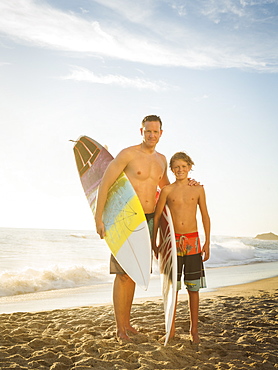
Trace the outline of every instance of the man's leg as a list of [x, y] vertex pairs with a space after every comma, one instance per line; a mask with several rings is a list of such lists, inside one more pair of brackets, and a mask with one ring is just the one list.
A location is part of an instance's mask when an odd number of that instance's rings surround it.
[[131, 308], [133, 300], [135, 288], [135, 284], [133, 280], [126, 274], [116, 274], [114, 282], [113, 291], [113, 300], [115, 317], [117, 329], [117, 337], [126, 340], [130, 340], [129, 336], [127, 335], [126, 330], [132, 331], [133, 332], [137, 332], [130, 326], [130, 316]]
[[199, 292], [197, 291], [192, 291], [188, 290], [189, 298], [190, 321], [190, 331], [191, 339], [193, 343], [198, 343], [200, 342], [198, 332], [198, 322], [199, 302]]

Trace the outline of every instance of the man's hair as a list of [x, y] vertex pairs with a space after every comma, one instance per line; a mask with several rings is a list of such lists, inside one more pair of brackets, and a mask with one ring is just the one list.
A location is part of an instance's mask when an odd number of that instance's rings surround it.
[[162, 122], [160, 117], [155, 115], [149, 115], [145, 117], [142, 121], [142, 127], [145, 127], [145, 122], [157, 121], [160, 122], [160, 129], [162, 129]]
[[170, 164], [169, 164], [171, 169], [172, 169], [174, 161], [177, 160], [182, 160], [186, 162], [190, 166], [194, 165], [194, 163], [193, 161], [186, 153], [182, 152], [177, 152], [172, 156], [170, 160]]

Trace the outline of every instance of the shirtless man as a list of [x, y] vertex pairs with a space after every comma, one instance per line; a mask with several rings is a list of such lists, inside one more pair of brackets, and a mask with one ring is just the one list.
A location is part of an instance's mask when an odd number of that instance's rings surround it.
[[[160, 218], [164, 208], [165, 204], [167, 204], [171, 212], [175, 234], [177, 250], [178, 268], [177, 283], [177, 291], [181, 289], [181, 275], [184, 274], [184, 282], [187, 288], [189, 296], [190, 322], [190, 331], [191, 343], [198, 346], [199, 341], [198, 328], [199, 289], [205, 287], [205, 280], [203, 262], [209, 259], [210, 253], [210, 220], [207, 208], [204, 188], [201, 186], [189, 186], [188, 174], [194, 164], [191, 158], [183, 152], [178, 152], [170, 159], [170, 167], [176, 178], [174, 183], [163, 188], [156, 207], [154, 219], [153, 238], [153, 247], [157, 255], [156, 239]], [[196, 215], [198, 206], [200, 208], [205, 235], [205, 241], [203, 247], [201, 248], [199, 239]], [[175, 334], [175, 311], [170, 334], [170, 338], [173, 338]], [[175, 300], [177, 305], [178, 292]]]
[[[95, 216], [96, 230], [102, 239], [105, 235], [105, 230], [102, 218], [104, 208], [107, 197], [108, 190], [118, 177], [123, 170], [132, 184], [141, 202], [144, 212], [148, 215], [153, 214], [155, 208], [157, 187], [162, 188], [170, 183], [167, 174], [167, 162], [165, 156], [159, 153], [155, 149], [157, 144], [162, 134], [162, 123], [159, 116], [151, 115], [144, 118], [140, 129], [143, 140], [141, 144], [129, 147], [121, 151], [109, 165], [105, 173], [99, 188], [96, 211]], [[127, 332], [136, 333], [136, 329], [131, 326], [130, 321], [130, 314], [135, 288], [135, 283], [121, 268], [112, 257], [111, 273], [116, 273], [113, 289], [113, 300], [115, 317], [117, 329], [117, 337], [122, 340], [131, 341]]]

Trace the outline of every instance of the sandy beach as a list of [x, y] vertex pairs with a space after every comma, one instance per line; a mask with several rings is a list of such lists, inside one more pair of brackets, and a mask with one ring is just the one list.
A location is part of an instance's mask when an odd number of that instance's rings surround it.
[[161, 339], [164, 334], [164, 319], [162, 299], [136, 299], [132, 309], [132, 324], [139, 330], [139, 334], [132, 336], [133, 342], [122, 344], [115, 339], [115, 327], [113, 309], [112, 305], [80, 307], [73, 309], [65, 309], [31, 313], [24, 312], [0, 315], [0, 369], [49, 369], [53, 370], [80, 369], [142, 369], [148, 370], [157, 369], [201, 369], [205, 370], [216, 369], [278, 369], [277, 314], [278, 276], [247, 284], [221, 288], [216, 291], [201, 294], [199, 327], [201, 342], [198, 351], [190, 346], [188, 333], [189, 325], [187, 295], [182, 295], [178, 303], [176, 324], [177, 330], [176, 338], [165, 347]]

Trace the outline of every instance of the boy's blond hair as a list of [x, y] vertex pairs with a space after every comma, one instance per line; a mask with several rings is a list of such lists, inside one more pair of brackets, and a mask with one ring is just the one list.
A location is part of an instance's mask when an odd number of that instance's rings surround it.
[[169, 164], [171, 169], [173, 168], [173, 164], [175, 160], [184, 160], [189, 166], [193, 166], [194, 164], [193, 160], [184, 152], [177, 152], [172, 156], [170, 160], [170, 164]]

